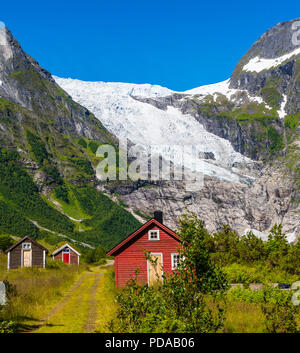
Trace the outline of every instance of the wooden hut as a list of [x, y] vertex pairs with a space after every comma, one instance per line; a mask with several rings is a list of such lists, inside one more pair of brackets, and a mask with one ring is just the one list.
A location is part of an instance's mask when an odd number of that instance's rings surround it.
[[[181, 238], [163, 224], [163, 215], [161, 211], [156, 211], [153, 218], [147, 222], [108, 252], [106, 256], [115, 256], [115, 283], [116, 287], [123, 287], [130, 278], [135, 276], [136, 269], [139, 268], [138, 279], [142, 282], [149, 285], [153, 284], [156, 280], [163, 280], [162, 267], [166, 276], [175, 270], [179, 262], [180, 258], [178, 249], [181, 249]], [[144, 250], [149, 251], [153, 260], [157, 259], [155, 266], [145, 258]]]
[[15, 269], [21, 267], [33, 267], [33, 266], [45, 268], [46, 264], [46, 254], [48, 253], [48, 249], [47, 249], [37, 242], [32, 239], [28, 236], [26, 236], [8, 249], [7, 248], [6, 252], [8, 256], [7, 267], [9, 269]]
[[65, 244], [56, 250], [51, 254], [52, 259], [60, 260], [61, 261], [68, 264], [74, 264], [79, 265], [79, 258], [81, 255], [80, 253], [68, 244], [67, 243]]

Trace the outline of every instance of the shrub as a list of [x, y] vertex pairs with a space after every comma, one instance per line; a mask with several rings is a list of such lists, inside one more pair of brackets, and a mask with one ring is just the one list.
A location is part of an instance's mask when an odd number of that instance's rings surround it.
[[261, 306], [263, 312], [265, 316], [265, 333], [295, 333], [299, 332], [297, 328], [296, 315], [298, 307], [293, 305], [291, 298], [291, 292], [286, 295], [279, 294], [276, 296], [272, 295], [273, 291], [269, 288], [265, 288], [263, 295], [263, 302]]
[[62, 261], [51, 259], [49, 259], [46, 263], [46, 268], [49, 269], [53, 269], [57, 270], [61, 269], [66, 266], [65, 265]]
[[46, 149], [45, 145], [40, 138], [28, 130], [27, 129], [26, 134], [27, 141], [31, 148], [31, 150], [38, 164], [42, 165], [45, 161], [49, 159], [49, 155]]
[[88, 250], [86, 254], [85, 255], [85, 261], [89, 264], [94, 263], [98, 263], [101, 261], [99, 260], [104, 260], [101, 264], [105, 263], [106, 253], [105, 249], [100, 245], [97, 248]]
[[88, 146], [92, 153], [96, 154], [96, 152], [98, 148], [100, 145], [100, 144], [94, 141], [90, 141], [92, 142], [89, 142]]
[[83, 147], [83, 148], [87, 148], [87, 144], [85, 140], [82, 138], [80, 138], [77, 143]]
[[8, 333], [12, 333], [16, 332], [16, 324], [12, 321], [3, 320], [3, 322], [0, 318], [0, 334]]
[[65, 202], [65, 203], [69, 203], [70, 202], [69, 200], [68, 191], [64, 184], [55, 188], [54, 189], [55, 197]]

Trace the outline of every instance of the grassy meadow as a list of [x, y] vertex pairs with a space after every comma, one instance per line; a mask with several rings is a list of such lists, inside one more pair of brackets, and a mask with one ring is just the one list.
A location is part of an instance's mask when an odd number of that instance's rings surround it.
[[7, 280], [10, 284], [14, 286], [11, 298], [6, 306], [0, 310], [0, 316], [2, 320], [13, 321], [16, 325], [16, 331], [31, 331], [37, 323], [59, 302], [70, 287], [79, 277], [84, 270], [88, 269], [84, 265], [77, 268], [77, 266], [70, 266], [62, 264], [56, 268], [43, 269], [39, 268], [23, 268], [7, 271], [7, 256], [0, 253], [0, 281]]

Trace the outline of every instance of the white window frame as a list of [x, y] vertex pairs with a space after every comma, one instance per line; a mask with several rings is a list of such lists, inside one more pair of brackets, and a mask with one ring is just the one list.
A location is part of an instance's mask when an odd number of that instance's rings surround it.
[[31, 250], [32, 246], [31, 248], [31, 243], [30, 243], [26, 242], [28, 243], [23, 243], [22, 245], [22, 249], [25, 250]]
[[[159, 230], [155, 229], [151, 230], [149, 230], [148, 233], [148, 240], [151, 241], [156, 241], [160, 240], [160, 237]], [[157, 238], [153, 239], [152, 237], [151, 239], [151, 232], [155, 232], [157, 234]]]
[[175, 267], [174, 264], [174, 260], [175, 256], [179, 256], [179, 262], [180, 260], [180, 254], [178, 253], [171, 253], [171, 266], [172, 270], [176, 270], [179, 264]]

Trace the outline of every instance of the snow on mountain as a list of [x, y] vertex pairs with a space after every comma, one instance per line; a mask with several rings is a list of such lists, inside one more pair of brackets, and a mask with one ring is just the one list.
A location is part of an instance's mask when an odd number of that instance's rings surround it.
[[289, 53], [273, 59], [267, 59], [257, 56], [253, 58], [243, 67], [243, 71], [253, 72], [257, 72], [258, 73], [264, 70], [268, 70], [274, 67], [276, 67], [292, 57], [300, 54], [300, 48], [298, 48]]
[[[102, 123], [107, 129], [118, 137], [126, 137], [134, 143], [159, 152], [164, 152], [164, 157], [168, 158], [168, 146], [198, 145], [203, 152], [212, 152], [215, 160], [199, 159], [199, 170], [205, 174], [233, 182], [240, 182], [246, 178], [231, 166], [235, 163], [251, 163], [252, 161], [239, 153], [235, 152], [230, 142], [209, 132], [192, 116], [182, 114], [180, 110], [170, 106], [166, 111], [157, 108], [149, 104], [136, 100], [132, 96], [152, 97], [152, 98], [168, 96], [176, 92], [163, 87], [146, 84], [142, 85], [123, 83], [85, 82], [76, 79], [53, 77], [56, 81], [75, 101], [89, 109]], [[186, 156], [186, 167], [191, 168], [190, 156]]]
[[184, 92], [184, 93], [188, 94], [204, 96], [202, 97], [204, 98], [209, 95], [213, 96], [213, 97], [215, 101], [220, 94], [226, 96], [226, 98], [230, 101], [234, 101], [238, 99], [238, 93], [245, 93], [250, 101], [255, 102], [259, 104], [265, 103], [261, 97], [253, 96], [249, 95], [248, 91], [245, 90], [235, 89], [229, 87], [230, 83], [230, 79], [227, 79], [227, 80], [214, 84], [207, 85], [198, 87]]
[[283, 119], [286, 115], [285, 109], [287, 102], [287, 95], [283, 95], [283, 100], [281, 104], [280, 108], [277, 112], [280, 119]]

